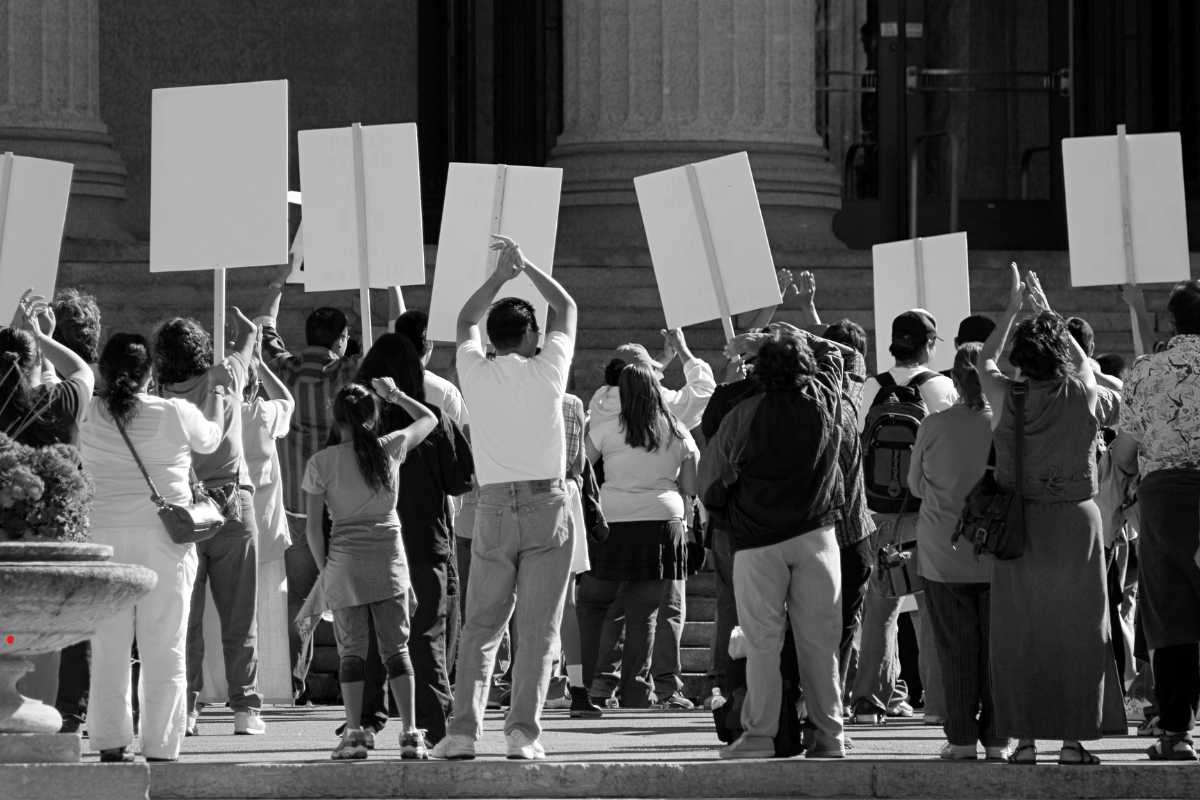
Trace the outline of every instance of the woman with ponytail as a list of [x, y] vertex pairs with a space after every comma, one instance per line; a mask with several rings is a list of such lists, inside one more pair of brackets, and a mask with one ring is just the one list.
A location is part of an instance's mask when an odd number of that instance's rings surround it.
[[[332, 411], [340, 443], [319, 451], [309, 460], [302, 486], [308, 497], [306, 539], [321, 573], [316, 589], [323, 594], [324, 607], [333, 612], [346, 724], [342, 738], [332, 754], [334, 760], [367, 758], [367, 738], [361, 725], [369, 624], [374, 623], [380, 655], [385, 663], [389, 684], [402, 718], [401, 758], [427, 759], [428, 755], [423, 733], [417, 728], [414, 711], [414, 678], [408, 643], [413, 593], [397, 508], [401, 466], [410, 450], [416, 448], [436, 427], [438, 420], [430, 410], [399, 389], [391, 378], [380, 377], [371, 381], [376, 395], [358, 383], [345, 386], [336, 394]], [[406, 427], [379, 436], [380, 413], [376, 396], [404, 411], [413, 420]], [[325, 506], [333, 523], [327, 547], [322, 524]]]
[[[197, 568], [196, 545], [173, 543], [161, 522], [146, 479], [134, 458], [135, 451], [156, 489], [169, 504], [191, 503], [190, 473], [193, 453], [211, 454], [222, 440], [222, 429], [187, 400], [161, 398], [147, 393], [153, 361], [146, 340], [138, 334], [116, 333], [108, 340], [100, 356], [99, 371], [106, 389], [87, 406], [79, 437], [82, 460], [94, 480], [95, 496], [91, 517], [91, 538], [96, 542], [114, 547], [113, 561], [139, 564], [154, 570], [158, 580], [153, 590], [133, 607], [101, 622], [92, 641], [88, 725], [91, 746], [100, 752], [101, 762], [132, 762], [133, 720], [130, 693], [131, 676], [129, 654], [136, 637], [141, 665], [141, 685], [145, 700], [140, 709], [140, 735], [143, 755], [152, 762], [177, 760], [187, 720], [185, 648], [189, 605]], [[212, 393], [206, 403], [209, 418], [220, 418], [224, 405], [223, 395]]]
[[[594, 547], [590, 579], [582, 584], [587, 601], [578, 601], [585, 686], [591, 684], [600, 642], [594, 641], [610, 602], [623, 595], [626, 630], [621, 669], [621, 706], [648, 708], [655, 696], [655, 686], [644, 677], [649, 672], [660, 604], [671, 595], [674, 581], [682, 583], [687, 576], [687, 523], [695, 488], [699, 451], [692, 438], [666, 406], [655, 372], [646, 363], [636, 362], [622, 367], [618, 379], [620, 414], [594, 421], [584, 440], [587, 454], [593, 462], [603, 457], [606, 478], [601, 488], [601, 505], [609, 525], [609, 538]], [[658, 702], [669, 703], [681, 687], [665, 686]], [[661, 631], [660, 636], [675, 638], [675, 631]]]
[[944, 729], [947, 740], [940, 757], [950, 760], [975, 760], [980, 743], [988, 760], [1003, 761], [1008, 738], [998, 735], [989, 675], [989, 632], [991, 559], [979, 559], [965, 541], [956, 546], [951, 543], [968, 494], [990, 466], [992, 411], [982, 391], [977, 366], [982, 344], [974, 342], [959, 346], [951, 374], [959, 398], [955, 406], [925, 418], [917, 434], [910, 461], [908, 484], [914, 495], [922, 499], [917, 526], [918, 571], [925, 580], [923, 617], [932, 627], [941, 674], [946, 713]]
[[52, 309], [39, 298], [29, 298], [28, 293], [21, 300], [12, 326], [0, 330], [0, 431], [22, 444], [35, 447], [61, 443], [73, 444], [77, 436], [79, 419], [94, 388], [95, 380], [92, 371], [79, 356], [52, 338], [56, 320]]

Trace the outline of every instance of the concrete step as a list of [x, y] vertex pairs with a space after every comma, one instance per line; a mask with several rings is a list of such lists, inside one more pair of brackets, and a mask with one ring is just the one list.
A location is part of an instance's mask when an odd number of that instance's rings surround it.
[[715, 628], [715, 621], [703, 621], [693, 620], [689, 612], [688, 618], [685, 624], [682, 639], [682, 646], [701, 647], [710, 647], [713, 634]]
[[689, 646], [685, 645], [680, 648], [681, 665], [684, 673], [706, 673], [711, 665], [711, 647], [706, 644], [702, 646]]
[[710, 571], [701, 571], [687, 579], [687, 597], [690, 599], [694, 597], [716, 597], [716, 577], [714, 572]]

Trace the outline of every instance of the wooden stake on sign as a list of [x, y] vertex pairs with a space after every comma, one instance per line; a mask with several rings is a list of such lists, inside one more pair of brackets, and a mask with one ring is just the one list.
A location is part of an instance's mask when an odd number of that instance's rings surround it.
[[[1116, 133], [1117, 137], [1123, 241], [1125, 263], [1128, 283], [1134, 286], [1137, 282], [1133, 242], [1128, 139], [1126, 135], [1126, 125], [1119, 124]], [[1135, 356], [1145, 355], [1141, 346], [1142, 337], [1148, 333], [1141, 331], [1136, 311], [1130, 305], [1129, 310], [1135, 345]]]
[[927, 296], [925, 268], [923, 257], [923, 243], [920, 237], [913, 238], [914, 256], [914, 266], [916, 279], [917, 307], [922, 309], [926, 309], [926, 294]]
[[711, 231], [695, 165], [688, 164], [686, 170], [694, 208], [698, 220], [703, 247], [713, 286], [722, 325], [727, 343], [733, 339], [735, 335], [730, 312], [728, 299], [719, 268]]
[[226, 267], [218, 267], [213, 270], [214, 282], [214, 310], [213, 333], [213, 359], [215, 365], [224, 361], [225, 353], [226, 303]]
[[[497, 171], [492, 210], [490, 234], [497, 235], [502, 234], [502, 226], [504, 202], [507, 178], [507, 165], [497, 165]], [[490, 256], [494, 253], [494, 258], [489, 258], [490, 269], [494, 270], [496, 262], [499, 256], [499, 251], [488, 250]], [[489, 239], [489, 248], [491, 243]]]
[[356, 204], [356, 218], [358, 233], [359, 284], [359, 296], [362, 333], [362, 349], [365, 354], [373, 344], [372, 320], [370, 302], [370, 278], [367, 236], [365, 177], [363, 150], [362, 127], [360, 123], [354, 123], [352, 127], [353, 155], [355, 175]]

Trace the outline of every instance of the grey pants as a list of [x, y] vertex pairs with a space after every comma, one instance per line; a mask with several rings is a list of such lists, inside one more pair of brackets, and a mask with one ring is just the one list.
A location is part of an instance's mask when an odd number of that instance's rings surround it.
[[261, 707], [262, 699], [257, 687], [257, 534], [252, 491], [238, 490], [242, 520], [228, 522], [216, 536], [197, 545], [198, 566], [191, 598], [187, 636], [187, 707], [189, 711], [198, 710], [198, 698], [203, 688], [203, 661], [204, 655], [203, 620], [207, 589], [211, 582], [213, 599], [220, 621], [226, 678], [229, 689], [229, 706], [235, 711]]

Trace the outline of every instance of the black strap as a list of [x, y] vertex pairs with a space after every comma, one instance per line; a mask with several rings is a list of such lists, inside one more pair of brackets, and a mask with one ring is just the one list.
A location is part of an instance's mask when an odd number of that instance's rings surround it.
[[1012, 383], [1012, 390], [1014, 398], [1015, 428], [1015, 461], [1014, 476], [1015, 486], [1014, 491], [1018, 503], [1023, 503], [1023, 445], [1025, 422], [1024, 416], [1025, 402], [1028, 387], [1026, 382], [1022, 381]]
[[114, 418], [114, 423], [128, 447], [151, 492], [151, 499], [154, 504], [159, 507], [163, 507], [166, 503], [165, 499], [161, 496], [143, 463], [132, 442], [128, 436], [122, 424]]
[[938, 375], [939, 374], [928, 370], [924, 370], [913, 377], [906, 385], [911, 388], [919, 388], [925, 384], [925, 383]]
[[885, 371], [875, 376], [875, 378], [882, 388], [890, 388], [895, 386], [896, 382], [890, 372]]

